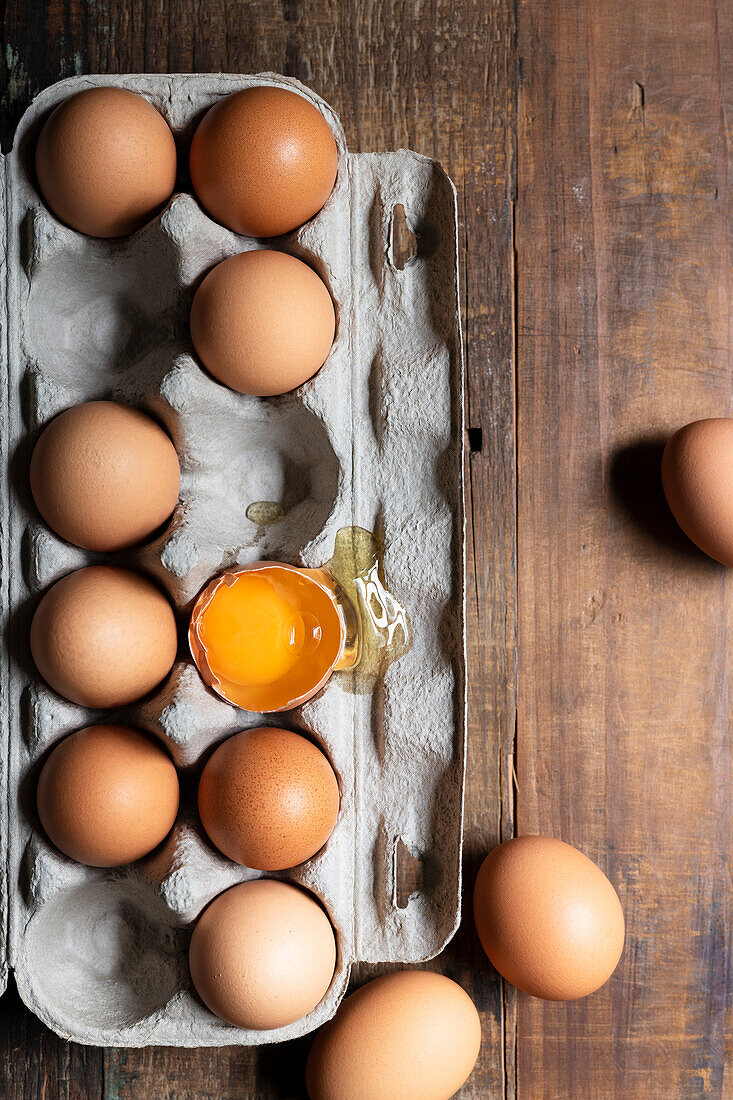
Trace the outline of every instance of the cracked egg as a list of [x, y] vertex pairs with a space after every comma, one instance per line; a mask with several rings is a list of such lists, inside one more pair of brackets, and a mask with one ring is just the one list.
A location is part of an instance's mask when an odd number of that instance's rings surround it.
[[324, 569], [304, 569], [277, 562], [258, 562], [222, 573], [205, 588], [194, 605], [189, 628], [190, 651], [205, 683], [224, 699], [248, 711], [265, 713], [291, 710], [316, 694], [326, 683], [334, 670], [352, 667], [358, 656], [358, 631], [355, 614], [333, 578]]

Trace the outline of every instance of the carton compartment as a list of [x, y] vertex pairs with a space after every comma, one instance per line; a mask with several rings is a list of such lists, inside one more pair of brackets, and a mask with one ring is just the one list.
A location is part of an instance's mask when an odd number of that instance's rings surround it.
[[54, 1027], [72, 1033], [81, 1026], [92, 1027], [104, 1018], [109, 1029], [127, 1028], [162, 1010], [185, 982], [186, 964], [180, 936], [168, 921], [166, 907], [133, 883], [109, 879], [75, 886], [56, 894], [35, 912], [25, 936], [26, 967], [23, 981], [34, 996], [53, 1006]]

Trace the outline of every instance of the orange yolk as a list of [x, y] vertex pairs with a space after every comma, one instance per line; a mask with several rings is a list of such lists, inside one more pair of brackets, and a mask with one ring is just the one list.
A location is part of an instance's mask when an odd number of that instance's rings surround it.
[[339, 658], [343, 644], [343, 626], [333, 599], [312, 579], [296, 571], [275, 566], [226, 574], [216, 585], [212, 595], [192, 617], [192, 649], [203, 678], [225, 698], [248, 710], [262, 712], [288, 709], [319, 685]]
[[244, 686], [264, 686], [282, 678], [292, 669], [302, 649], [305, 631], [302, 614], [292, 594], [260, 572], [242, 573], [232, 585], [221, 583], [202, 617], [200, 635], [207, 652], [210, 667], [220, 679], [229, 680]]

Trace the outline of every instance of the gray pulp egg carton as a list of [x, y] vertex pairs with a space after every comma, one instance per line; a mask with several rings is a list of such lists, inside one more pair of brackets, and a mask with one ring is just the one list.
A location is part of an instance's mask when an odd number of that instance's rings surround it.
[[[77, 76], [43, 91], [26, 112], [0, 174], [6, 237], [1, 289], [5, 384], [0, 408], [5, 465], [0, 571], [6, 631], [2, 693], [0, 844], [7, 854], [1, 883], [0, 959], [3, 989], [11, 967], [24, 1002], [59, 1035], [91, 1044], [203, 1046], [268, 1043], [308, 1033], [335, 1013], [354, 961], [418, 963], [440, 952], [459, 921], [465, 731], [461, 347], [457, 287], [457, 226], [454, 188], [439, 164], [410, 152], [349, 154], [339, 120], [327, 104], [294, 80], [265, 75]], [[371, 693], [358, 693], [349, 674], [336, 674], [324, 691], [297, 711], [265, 720], [306, 731], [327, 751], [339, 778], [342, 804], [336, 829], [321, 854], [279, 877], [299, 883], [321, 899], [337, 932], [338, 962], [331, 988], [314, 1011], [293, 1025], [265, 1033], [238, 1029], [218, 1019], [202, 1005], [189, 982], [187, 950], [193, 923], [209, 901], [230, 886], [259, 874], [231, 863], [208, 844], [194, 810], [196, 781], [205, 757], [222, 738], [264, 719], [230, 706], [205, 688], [184, 647], [185, 623], [194, 597], [209, 578], [228, 566], [268, 558], [317, 567], [332, 556], [337, 531], [355, 524], [383, 536], [385, 583], [410, 614], [415, 642]], [[338, 184], [321, 213], [299, 230], [273, 243], [238, 236], [209, 219], [190, 192], [178, 191], [157, 218], [128, 239], [89, 239], [56, 221], [35, 190], [32, 158], [40, 126], [56, 103], [84, 88], [109, 84], [139, 91], [160, 109], [176, 135], [183, 164], [193, 130], [205, 110], [220, 97], [256, 83], [289, 87], [314, 103], [330, 123], [339, 147]], [[165, 532], [141, 550], [114, 556], [91, 555], [58, 539], [40, 520], [28, 493], [29, 455], [40, 428], [65, 407], [105, 397], [139, 405], [157, 416], [173, 437], [182, 469], [181, 500]], [[141, 569], [157, 579], [178, 609], [182, 642], [178, 661], [165, 684], [142, 703], [114, 712], [87, 711], [56, 696], [36, 674], [28, 651], [29, 620], [40, 595], [57, 577], [102, 559]], [[236, 394], [214, 381], [194, 359], [187, 329], [191, 297], [202, 274], [228, 255], [275, 244], [309, 261], [325, 279], [336, 303], [338, 322], [333, 352], [319, 374], [293, 394], [267, 400]], [[38, 770], [50, 747], [71, 730], [110, 718], [147, 728], [161, 739], [180, 767], [184, 796], [175, 830], [161, 848], [134, 866], [110, 872], [75, 864], [52, 847], [39, 829], [34, 800]], [[401, 271], [392, 258], [393, 207], [402, 204], [420, 245]], [[396, 872], [399, 843], [423, 862], [423, 884], [400, 909]], [[275, 501], [285, 518], [264, 527], [246, 517], [250, 503]]]

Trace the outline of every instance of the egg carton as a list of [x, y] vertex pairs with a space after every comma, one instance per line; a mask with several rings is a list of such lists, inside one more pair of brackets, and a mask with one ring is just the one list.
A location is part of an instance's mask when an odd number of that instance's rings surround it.
[[[0, 172], [6, 239], [0, 314], [7, 369], [1, 412], [5, 478], [0, 571], [7, 632], [0, 700], [4, 725], [0, 842], [7, 853], [1, 885], [0, 960], [3, 989], [11, 967], [23, 1002], [61, 1036], [90, 1044], [204, 1046], [271, 1043], [308, 1033], [334, 1014], [355, 961], [419, 963], [440, 952], [459, 922], [465, 728], [461, 345], [457, 287], [457, 219], [454, 187], [438, 163], [411, 152], [349, 154], [340, 122], [328, 105], [297, 81], [268, 74], [91, 76], [66, 79], [40, 94], [25, 114]], [[40, 126], [58, 102], [85, 88], [114, 85], [140, 92], [160, 110], [175, 134], [183, 165], [196, 122], [222, 96], [259, 83], [290, 88], [316, 105], [332, 127], [340, 152], [336, 188], [321, 212], [301, 229], [272, 242], [237, 236], [209, 218], [181, 177], [180, 187], [157, 218], [126, 240], [89, 239], [55, 220], [34, 187], [33, 156]], [[309, 1015], [288, 1027], [261, 1032], [236, 1028], [215, 1017], [196, 996], [188, 975], [187, 950], [193, 925], [206, 904], [224, 889], [260, 874], [229, 862], [208, 843], [195, 813], [196, 782], [211, 748], [230, 734], [266, 721], [305, 731], [327, 752], [339, 779], [342, 805], [334, 834], [317, 857], [279, 876], [311, 890], [328, 912], [339, 944], [336, 972], [325, 998]], [[230, 706], [205, 688], [184, 646], [187, 615], [200, 588], [223, 568], [267, 558], [316, 567], [331, 557], [337, 532], [356, 524], [383, 538], [385, 583], [410, 614], [415, 641], [370, 693], [358, 690], [353, 674], [338, 673], [318, 696], [293, 713], [265, 718]], [[180, 502], [165, 532], [140, 550], [101, 557], [60, 541], [41, 521], [29, 496], [27, 464], [40, 428], [65, 407], [104, 397], [145, 407], [165, 425], [177, 447], [182, 473]], [[62, 700], [41, 681], [29, 656], [29, 623], [41, 593], [68, 571], [99, 560], [131, 566], [157, 578], [177, 609], [181, 638], [180, 656], [165, 684], [141, 703], [112, 712], [91, 711]], [[336, 304], [338, 333], [328, 361], [317, 375], [294, 393], [266, 400], [233, 393], [201, 370], [193, 354], [187, 326], [192, 295], [203, 274], [226, 256], [261, 247], [283, 248], [308, 261], [326, 281]], [[39, 827], [34, 798], [39, 768], [51, 747], [72, 730], [110, 718], [143, 727], [159, 737], [180, 768], [183, 798], [177, 824], [163, 847], [135, 865], [111, 872], [75, 864], [52, 847]], [[418, 238], [417, 254], [400, 270], [392, 258], [393, 209], [399, 203]], [[400, 908], [396, 867], [400, 843], [423, 864], [422, 884]], [[274, 501], [279, 522], [260, 526], [246, 515], [251, 503]]]

